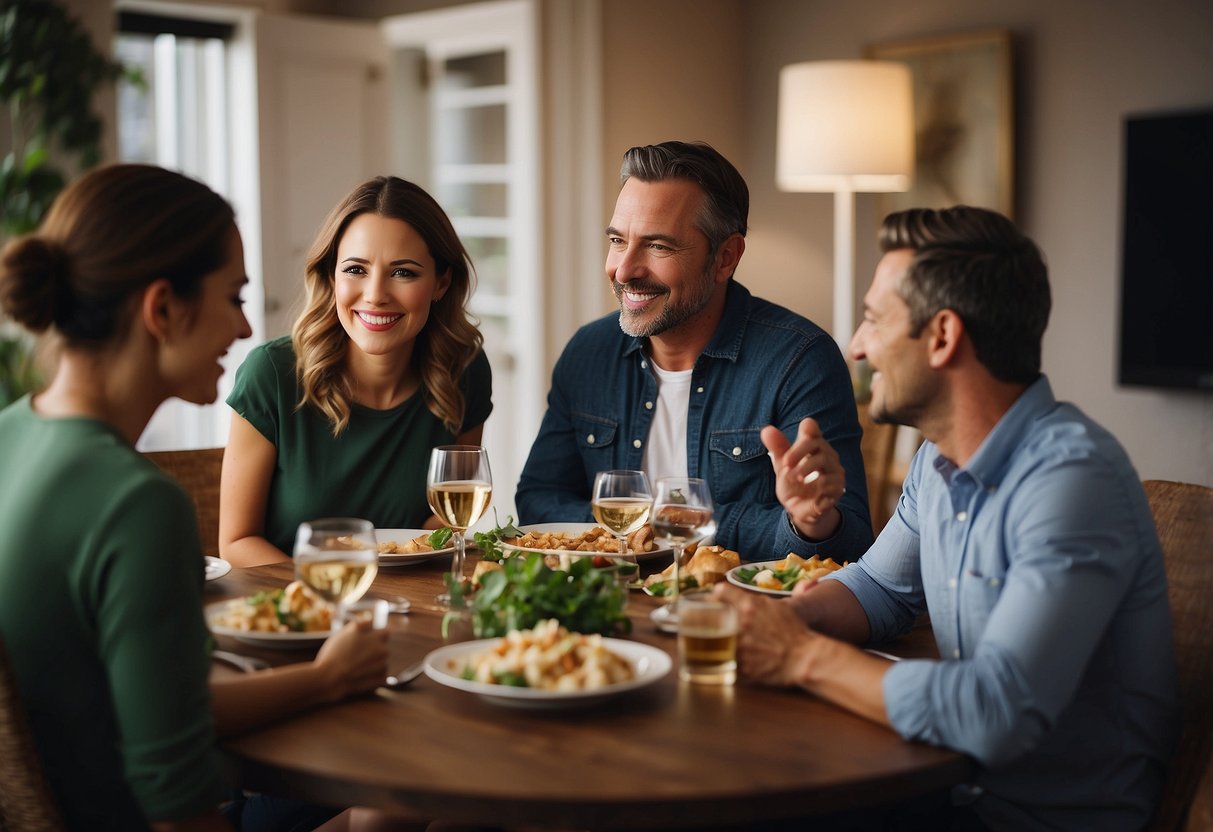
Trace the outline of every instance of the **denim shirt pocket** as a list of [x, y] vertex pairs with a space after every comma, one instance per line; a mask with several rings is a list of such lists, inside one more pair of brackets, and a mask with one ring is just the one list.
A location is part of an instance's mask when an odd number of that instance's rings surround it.
[[615, 441], [618, 425], [618, 421], [575, 411], [570, 414], [576, 441], [583, 458], [600, 455], [596, 452], [610, 454]]
[[713, 431], [708, 440], [710, 479], [713, 500], [720, 502], [730, 502], [745, 501], [762, 503], [775, 501], [773, 470], [768, 453], [760, 438], [761, 428]]

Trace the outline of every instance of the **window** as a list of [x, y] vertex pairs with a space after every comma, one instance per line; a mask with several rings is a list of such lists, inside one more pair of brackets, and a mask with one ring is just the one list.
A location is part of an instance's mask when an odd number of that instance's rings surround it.
[[[238, 176], [232, 165], [243, 137], [232, 129], [235, 108], [228, 92], [245, 64], [233, 58], [232, 44], [239, 32], [233, 22], [165, 16], [141, 11], [137, 7], [118, 10], [114, 48], [116, 59], [141, 71], [143, 84], [120, 83], [117, 90], [118, 160], [153, 164], [181, 172], [205, 183], [233, 203], [245, 242], [247, 266], [253, 283], [245, 298], [260, 294], [253, 257], [258, 214], [253, 200], [232, 187]], [[227, 366], [216, 404], [199, 406], [172, 399], [160, 408], [139, 443], [142, 450], [176, 449], [225, 445], [230, 415], [223, 401], [230, 388], [234, 372], [254, 339], [236, 344], [226, 358]], [[261, 326], [256, 303], [246, 306], [255, 333]]]

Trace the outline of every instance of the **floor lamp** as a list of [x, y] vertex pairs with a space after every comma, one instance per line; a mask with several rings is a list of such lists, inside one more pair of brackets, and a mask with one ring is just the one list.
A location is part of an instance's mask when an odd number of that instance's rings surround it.
[[853, 332], [854, 298], [854, 193], [906, 191], [912, 182], [914, 162], [914, 135], [911, 73], [904, 63], [881, 61], [847, 60], [800, 63], [783, 67], [780, 74], [776, 161], [776, 183], [782, 191], [835, 193], [833, 330], [835, 339], [844, 350]]

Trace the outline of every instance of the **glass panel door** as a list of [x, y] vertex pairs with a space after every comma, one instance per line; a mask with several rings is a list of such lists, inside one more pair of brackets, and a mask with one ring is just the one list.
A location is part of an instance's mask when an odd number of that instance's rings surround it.
[[[478, 278], [470, 309], [479, 320], [486, 353], [493, 369], [494, 411], [486, 424], [483, 443], [488, 449], [494, 473], [494, 504], [500, 521], [515, 513], [514, 492], [521, 469], [538, 428], [547, 378], [541, 366], [544, 307], [539, 289], [537, 195], [539, 190], [535, 122], [537, 87], [534, 74], [533, 8], [529, 1], [506, 0], [460, 8], [404, 15], [384, 21], [385, 37], [397, 53], [393, 83], [393, 124], [407, 135], [393, 136], [393, 144], [408, 143], [396, 152], [399, 174], [425, 185], [449, 214], [470, 255]], [[419, 135], [429, 138], [424, 153], [416, 146]], [[491, 514], [481, 525], [494, 522]]]

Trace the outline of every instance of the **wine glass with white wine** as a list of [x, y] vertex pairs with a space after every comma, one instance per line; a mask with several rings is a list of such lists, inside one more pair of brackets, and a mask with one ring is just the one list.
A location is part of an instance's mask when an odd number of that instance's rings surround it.
[[[627, 537], [649, 522], [653, 501], [653, 497], [648, 478], [644, 471], [618, 469], [600, 472], [595, 476], [590, 509], [598, 522], [618, 539], [620, 557], [618, 567], [636, 566], [634, 559], [630, 559]], [[638, 579], [639, 569], [629, 570]]]
[[[490, 505], [492, 492], [492, 480], [487, 453], [483, 447], [466, 445], [444, 445], [432, 449], [427, 478], [427, 496], [430, 507], [439, 518], [451, 528], [454, 548], [451, 574], [454, 581], [464, 586], [465, 536], [467, 529], [479, 520]], [[435, 598], [440, 605], [449, 606], [451, 602], [450, 592], [443, 592]]]
[[293, 557], [296, 577], [322, 598], [337, 607], [332, 624], [334, 631], [344, 625], [347, 607], [362, 598], [371, 585], [377, 573], [378, 551], [374, 527], [369, 521], [355, 518], [326, 518], [301, 523], [297, 531]]
[[707, 482], [700, 478], [668, 477], [658, 480], [652, 515], [652, 520], [655, 536], [668, 542], [674, 552], [672, 583], [668, 596], [669, 600], [662, 617], [670, 624], [677, 623], [677, 605], [681, 587], [681, 570], [686, 546], [702, 540], [715, 532], [714, 511]]

